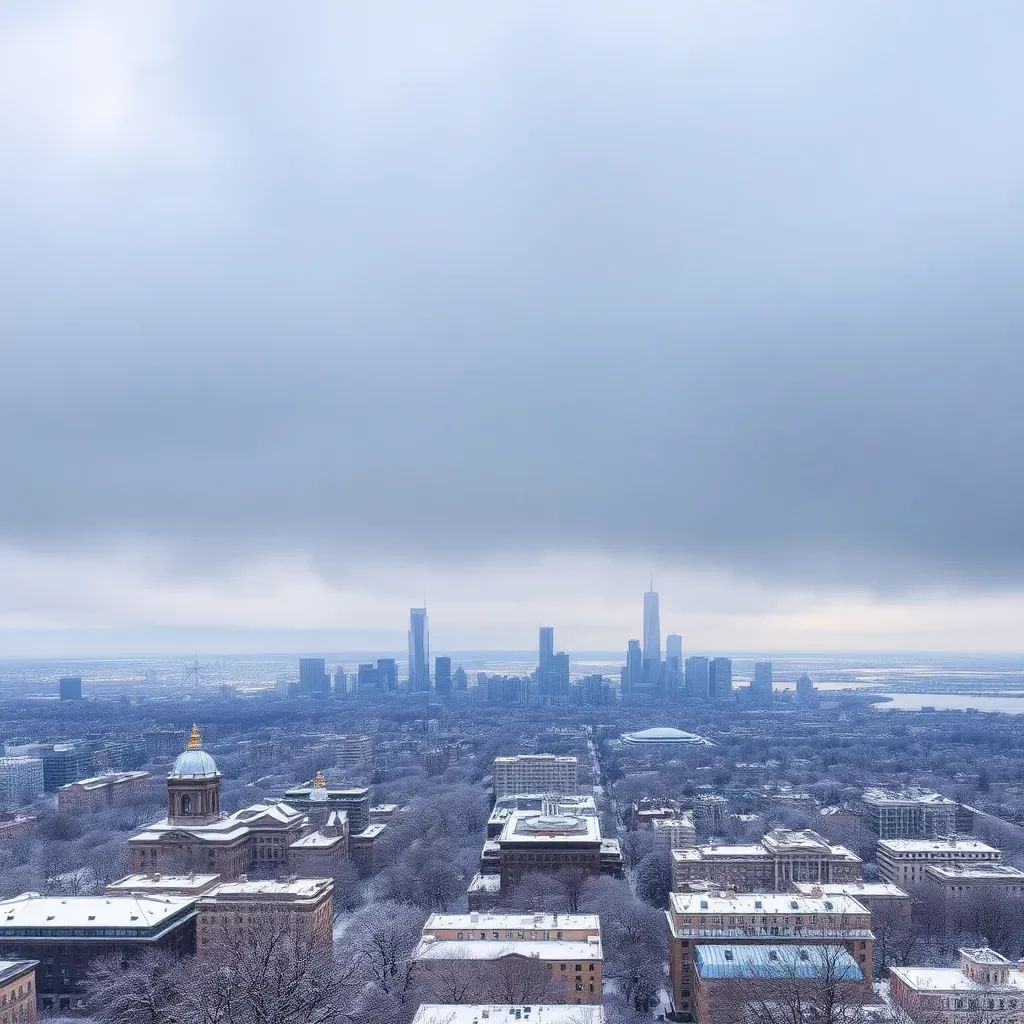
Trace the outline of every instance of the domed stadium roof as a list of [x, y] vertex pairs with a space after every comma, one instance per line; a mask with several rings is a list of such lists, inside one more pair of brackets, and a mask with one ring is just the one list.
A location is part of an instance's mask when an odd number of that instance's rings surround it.
[[622, 734], [621, 739], [628, 744], [687, 744], [704, 742], [702, 738], [698, 735], [670, 727], [655, 727], [635, 732]]
[[198, 727], [194, 724], [191, 731], [187, 749], [177, 757], [169, 777], [174, 778], [216, 778], [219, 774], [215, 761], [212, 756], [201, 748], [201, 739]]

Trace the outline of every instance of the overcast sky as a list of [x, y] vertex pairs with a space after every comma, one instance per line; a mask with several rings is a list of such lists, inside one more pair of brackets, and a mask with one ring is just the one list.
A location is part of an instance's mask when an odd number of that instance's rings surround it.
[[[8, 2], [0, 15], [0, 656], [114, 650], [120, 645], [214, 649], [242, 630], [323, 630], [352, 645], [404, 634], [409, 606], [427, 598], [435, 647], [531, 647], [540, 621], [556, 625], [558, 646], [616, 649], [640, 632], [641, 594], [653, 572], [665, 630], [682, 632], [687, 650], [1024, 649], [1024, 135], [1024, 10], [1019, 3], [906, 2], [454, 3]], [[138, 637], [173, 627], [173, 640]]]

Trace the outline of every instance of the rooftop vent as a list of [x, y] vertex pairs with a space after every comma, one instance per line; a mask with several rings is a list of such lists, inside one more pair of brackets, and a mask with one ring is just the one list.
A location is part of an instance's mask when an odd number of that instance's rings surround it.
[[726, 949], [724, 952], [724, 956], [727, 961], [733, 961], [733, 951], [730, 949]]
[[769, 950], [769, 959], [774, 961], [778, 959], [778, 953], [774, 950]]

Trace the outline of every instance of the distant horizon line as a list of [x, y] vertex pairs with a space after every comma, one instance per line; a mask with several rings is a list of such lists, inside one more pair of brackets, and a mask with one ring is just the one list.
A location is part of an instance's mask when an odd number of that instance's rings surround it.
[[[354, 661], [387, 658], [403, 661], [408, 660], [408, 652], [369, 648], [352, 648], [345, 650], [214, 651], [133, 651], [80, 654], [9, 656], [0, 656], [0, 664], [52, 663], [194, 659], [291, 660], [306, 658], [322, 658], [327, 661]], [[806, 649], [802, 650], [780, 648], [755, 650], [693, 650], [687, 656], [711, 656], [755, 660], [775, 657], [789, 659], [812, 658], [866, 658], [890, 660], [896, 658], [939, 658], [1024, 659], [1024, 651], [994, 651], [919, 649]], [[531, 648], [498, 648], [445, 648], [434, 652], [433, 657], [442, 656], [467, 659], [506, 657], [511, 660], [526, 661], [537, 660], [538, 651]], [[572, 659], [625, 659], [625, 652], [618, 649], [582, 649], [566, 651]]]

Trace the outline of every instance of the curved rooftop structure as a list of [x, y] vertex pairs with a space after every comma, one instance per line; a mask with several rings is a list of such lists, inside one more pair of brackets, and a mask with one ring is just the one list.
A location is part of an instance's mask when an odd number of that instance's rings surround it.
[[201, 748], [201, 738], [197, 725], [193, 724], [186, 750], [176, 758], [169, 778], [187, 778], [206, 779], [219, 777], [219, 772], [212, 756]]
[[704, 739], [699, 735], [670, 727], [655, 727], [621, 735], [623, 743], [636, 745], [653, 744], [669, 744], [676, 745], [705, 743]]

